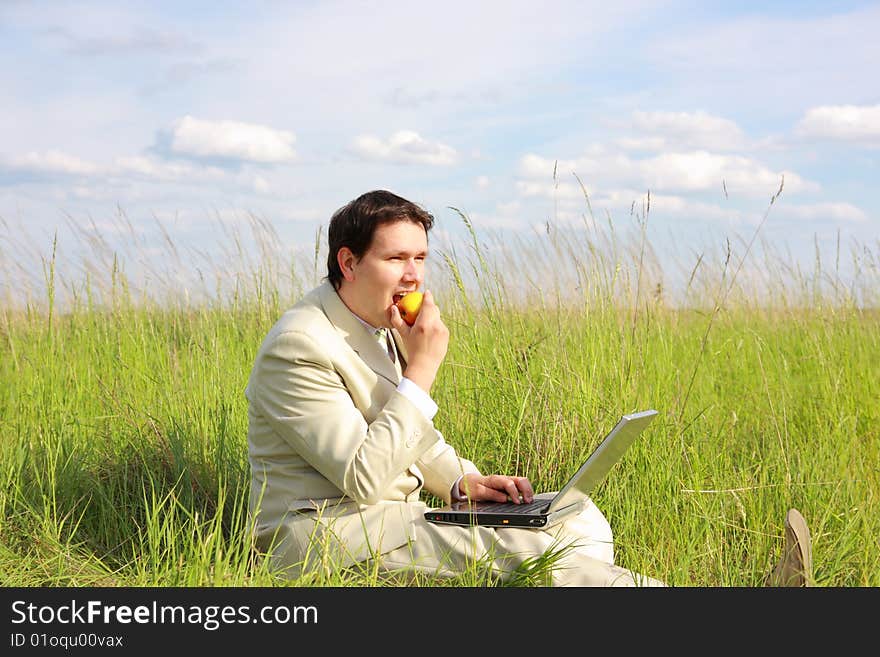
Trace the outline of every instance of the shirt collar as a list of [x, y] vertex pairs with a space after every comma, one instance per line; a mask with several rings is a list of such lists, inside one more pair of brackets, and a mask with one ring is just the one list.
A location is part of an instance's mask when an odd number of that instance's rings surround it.
[[366, 321], [357, 315], [349, 309], [354, 318], [358, 320], [371, 335], [373, 335], [378, 331], [382, 329], [382, 327], [375, 327], [370, 324]]

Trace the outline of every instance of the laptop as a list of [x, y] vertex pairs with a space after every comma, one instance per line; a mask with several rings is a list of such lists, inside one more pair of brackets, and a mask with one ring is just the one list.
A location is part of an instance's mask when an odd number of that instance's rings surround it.
[[449, 506], [424, 512], [425, 517], [429, 522], [469, 526], [479, 525], [493, 527], [520, 527], [546, 529], [579, 512], [585, 507], [590, 492], [601, 482], [612, 467], [657, 414], [657, 410], [648, 410], [624, 415], [558, 493], [535, 494], [533, 503], [492, 502], [486, 501], [472, 502], [468, 501], [454, 502]]

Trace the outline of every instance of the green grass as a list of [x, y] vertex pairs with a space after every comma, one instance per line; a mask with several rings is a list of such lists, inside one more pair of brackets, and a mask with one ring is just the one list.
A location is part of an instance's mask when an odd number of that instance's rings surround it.
[[[779, 553], [785, 509], [795, 505], [804, 513], [812, 532], [817, 586], [880, 586], [880, 315], [870, 287], [856, 296], [799, 274], [788, 282], [773, 273], [793, 271], [774, 259], [763, 264], [763, 281], [737, 282], [737, 265], [750, 251], [702, 257], [683, 268], [692, 274], [682, 303], [668, 303], [662, 273], [642, 238], [624, 240], [586, 225], [583, 230], [555, 230], [502, 251], [480, 241], [468, 222], [473, 240], [461, 253], [445, 248], [434, 260], [435, 291], [452, 334], [449, 353], [433, 392], [441, 410], [434, 422], [450, 442], [485, 471], [528, 475], [537, 489], [557, 489], [622, 413], [653, 407], [661, 414], [593, 495], [613, 526], [618, 564], [681, 586], [757, 586]], [[284, 263], [241, 273], [234, 297], [200, 304], [156, 303], [136, 292], [114, 263], [106, 282], [60, 280], [53, 251], [46, 259], [45, 296], [22, 307], [7, 303], [0, 317], [0, 584], [6, 586], [176, 586], [281, 585], [252, 549], [247, 519], [248, 471], [244, 388], [254, 355], [267, 329], [308, 284], [283, 285]], [[369, 566], [308, 573], [293, 586], [498, 585], [480, 563], [456, 580], [383, 576]], [[512, 584], [538, 584], [552, 557], [530, 563]], [[59, 291], [74, 291], [61, 313]]]

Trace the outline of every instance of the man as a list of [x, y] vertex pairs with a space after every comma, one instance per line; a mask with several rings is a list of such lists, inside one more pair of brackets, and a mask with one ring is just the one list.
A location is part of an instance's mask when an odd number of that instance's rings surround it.
[[[614, 565], [611, 528], [603, 515], [591, 501], [580, 514], [548, 530], [433, 525], [423, 518], [427, 507], [419, 498], [423, 489], [447, 502], [456, 499], [532, 502], [534, 492], [527, 477], [482, 474], [473, 462], [459, 456], [432, 423], [438, 408], [429, 393], [446, 354], [449, 334], [430, 290], [425, 293], [420, 313], [411, 327], [403, 321], [394, 301], [423, 286], [432, 216], [417, 205], [388, 191], [371, 191], [340, 208], [330, 221], [327, 281], [306, 295], [272, 327], [258, 351], [246, 391], [249, 402], [249, 458], [252, 471], [250, 506], [258, 548], [267, 553], [274, 569], [293, 579], [312, 567], [336, 568], [369, 561], [385, 571], [416, 571], [443, 576], [459, 574], [478, 559], [488, 563], [499, 577], [506, 578], [523, 562], [558, 549], [553, 585], [663, 585], [660, 581]], [[803, 550], [787, 551], [785, 574], [806, 572], [802, 564], [793, 561]]]

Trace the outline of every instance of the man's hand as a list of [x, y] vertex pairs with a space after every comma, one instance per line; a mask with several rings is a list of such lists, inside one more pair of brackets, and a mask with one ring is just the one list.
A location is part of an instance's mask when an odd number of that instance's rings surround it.
[[401, 317], [397, 307], [393, 304], [388, 312], [391, 326], [398, 331], [402, 338], [408, 354], [407, 366], [404, 375], [422, 388], [428, 394], [447, 352], [450, 333], [440, 317], [440, 311], [430, 291], [426, 291], [419, 314], [412, 326], [407, 325]]
[[522, 502], [531, 503], [534, 498], [534, 493], [528, 478], [522, 477], [499, 475], [491, 475], [487, 476], [471, 473], [463, 476], [459, 483], [459, 490], [461, 494], [467, 497], [472, 501], [478, 501], [482, 500], [500, 502], [512, 501], [517, 504]]

